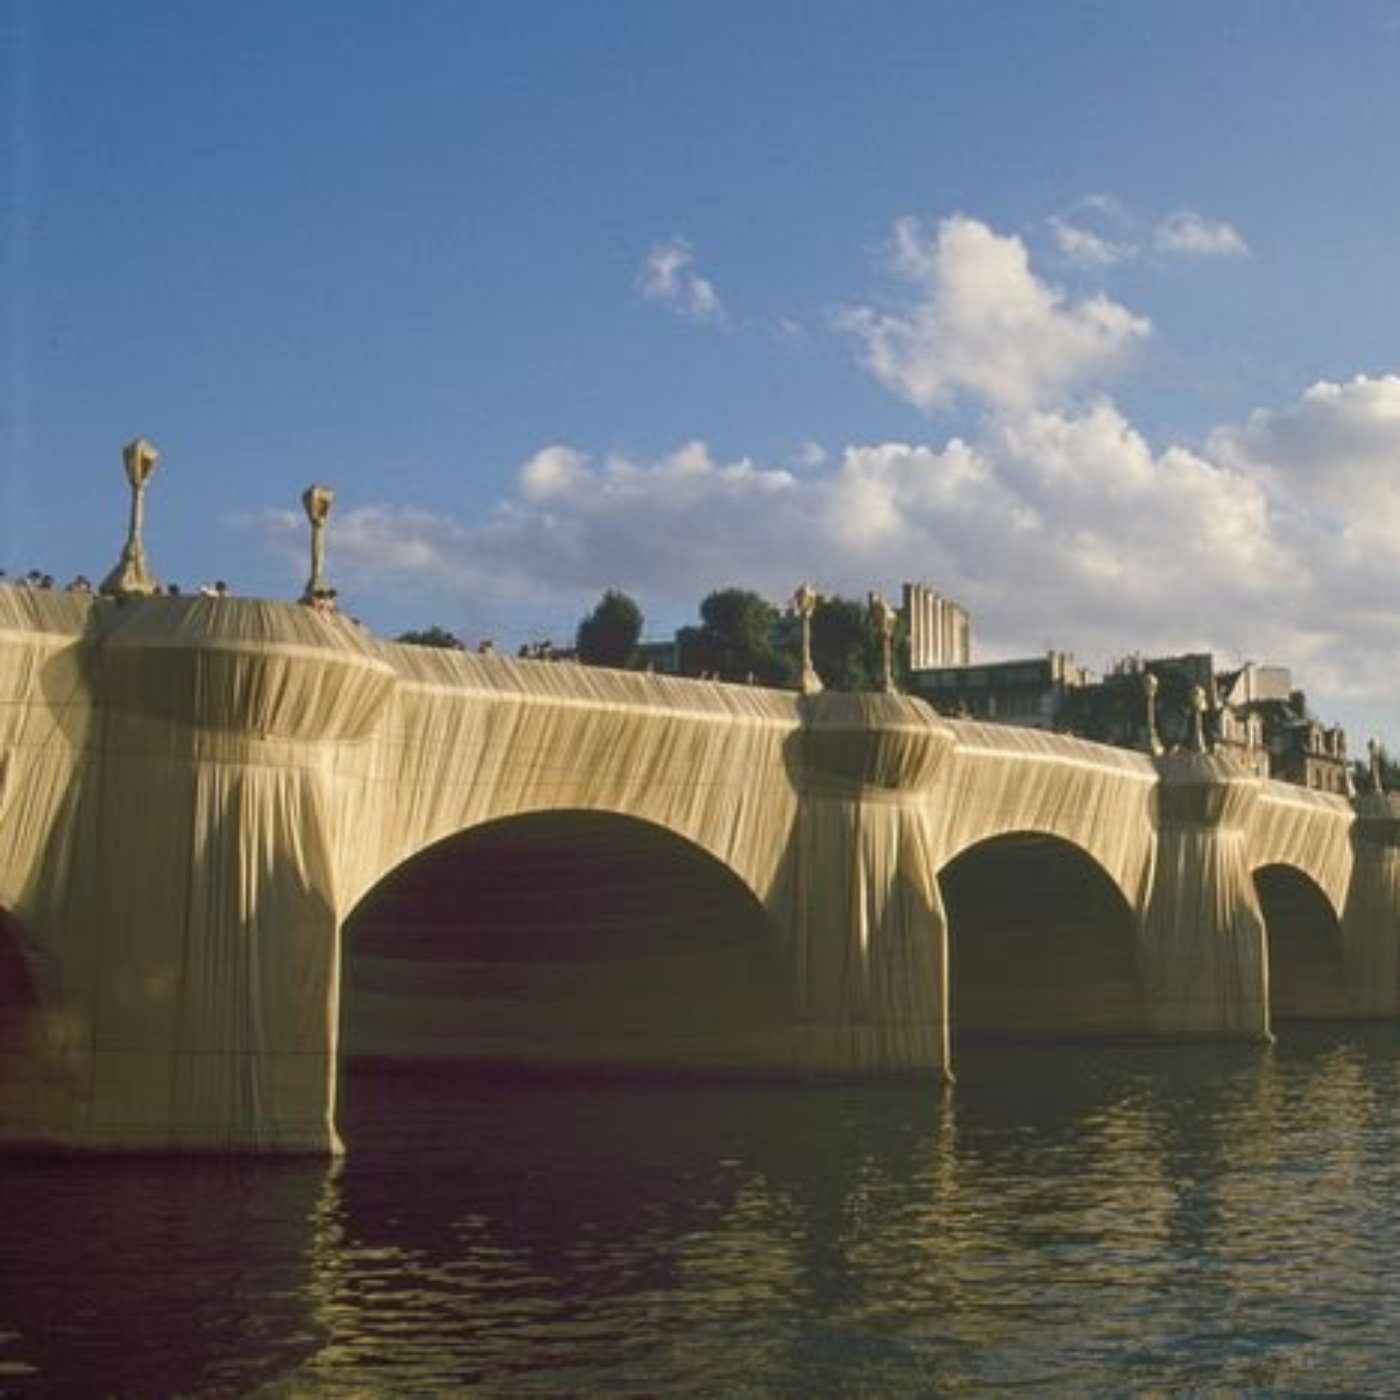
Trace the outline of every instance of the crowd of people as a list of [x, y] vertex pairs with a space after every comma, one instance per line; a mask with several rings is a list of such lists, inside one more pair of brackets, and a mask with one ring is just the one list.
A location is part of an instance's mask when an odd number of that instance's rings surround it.
[[[4, 568], [0, 568], [0, 585], [50, 591], [61, 591], [77, 594], [96, 594], [98, 590], [86, 575], [79, 574], [60, 587], [53, 575], [33, 568], [23, 575], [11, 577]], [[225, 580], [219, 579], [199, 585], [197, 592], [199, 596], [222, 598], [229, 596], [229, 589]], [[157, 588], [157, 596], [179, 597], [184, 595], [179, 583], [168, 583]]]
[[[10, 585], [25, 588], [48, 590], [56, 590], [58, 586], [53, 575], [32, 570], [22, 576], [12, 578], [0, 567], [0, 585]], [[78, 593], [91, 593], [95, 590], [85, 575], [78, 575], [65, 585], [63, 591]]]

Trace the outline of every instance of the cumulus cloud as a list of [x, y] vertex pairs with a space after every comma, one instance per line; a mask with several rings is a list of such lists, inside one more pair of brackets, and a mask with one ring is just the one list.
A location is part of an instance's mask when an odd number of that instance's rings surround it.
[[1130, 241], [1116, 239], [1063, 216], [1052, 216], [1049, 223], [1058, 253], [1067, 261], [1081, 267], [1095, 269], [1109, 267], [1133, 258], [1138, 250]]
[[[1400, 682], [1400, 555], [1389, 546], [1400, 526], [1400, 492], [1392, 465], [1400, 458], [1400, 376], [1316, 385], [1293, 404], [1217, 430], [1201, 448], [1155, 447], [1108, 400], [1073, 409], [1034, 409], [988, 418], [975, 438], [857, 443], [800, 467], [721, 459], [700, 441], [647, 461], [550, 445], [519, 466], [515, 487], [486, 517], [472, 524], [412, 507], [366, 506], [339, 514], [332, 544], [334, 573], [357, 578], [360, 588], [431, 588], [495, 607], [545, 599], [581, 608], [607, 586], [627, 587], [649, 612], [686, 617], [713, 587], [736, 582], [782, 600], [803, 578], [852, 596], [922, 578], [971, 607], [981, 654], [1033, 653], [1056, 644], [1097, 665], [1126, 651], [1204, 648], [1288, 664], [1323, 703], [1388, 703]], [[301, 545], [305, 523], [289, 513], [264, 518], [265, 531]]]
[[1235, 259], [1248, 257], [1250, 252], [1247, 242], [1233, 226], [1223, 221], [1210, 221], [1192, 210], [1181, 210], [1168, 215], [1154, 230], [1153, 245], [1160, 254], [1197, 259]]
[[1355, 514], [1390, 531], [1400, 522], [1400, 482], [1396, 450], [1400, 437], [1400, 375], [1362, 376], [1341, 384], [1324, 381], [1311, 386], [1297, 403], [1281, 411], [1256, 411], [1242, 428], [1221, 428], [1212, 436], [1211, 450], [1241, 469], [1262, 474], [1303, 500], [1339, 513], [1360, 507]]
[[575, 485], [588, 474], [587, 459], [580, 453], [568, 447], [555, 445], [541, 450], [525, 464], [518, 476], [523, 497], [532, 501], [546, 501], [552, 497], [567, 496]]
[[1247, 258], [1251, 252], [1247, 242], [1235, 227], [1226, 221], [1210, 220], [1192, 209], [1178, 209], [1153, 225], [1140, 220], [1122, 202], [1109, 194], [1088, 195], [1046, 222], [1059, 259], [1083, 270], [1098, 271], [1139, 259], [1145, 252], [1155, 253], [1159, 259], [1218, 260]]
[[713, 283], [696, 270], [693, 248], [685, 238], [675, 237], [665, 243], [654, 246], [649, 252], [637, 277], [637, 287], [643, 297], [686, 319], [699, 323], [718, 323], [724, 319], [724, 308]]
[[1354, 655], [1373, 645], [1393, 653], [1400, 626], [1400, 563], [1395, 550], [1400, 521], [1400, 375], [1359, 376], [1345, 383], [1321, 382], [1311, 387], [1297, 403], [1278, 411], [1256, 411], [1242, 427], [1218, 429], [1211, 437], [1208, 450], [1231, 470], [1264, 482], [1280, 503], [1280, 530], [1295, 542], [1296, 552], [1307, 559], [1307, 568], [1318, 597], [1318, 628], [1330, 621]]
[[1104, 402], [1077, 416], [1047, 411], [1000, 423], [977, 443], [955, 438], [940, 446], [886, 441], [850, 446], [825, 465], [801, 471], [717, 458], [698, 441], [646, 463], [615, 455], [596, 461], [569, 448], [547, 447], [520, 467], [515, 491], [474, 527], [416, 510], [365, 506], [338, 520], [335, 557], [361, 578], [424, 577], [500, 599], [515, 593], [588, 595], [621, 578], [640, 595], [692, 606], [709, 588], [735, 580], [782, 598], [804, 577], [852, 594], [919, 576], [968, 599], [984, 632], [1005, 639], [1045, 638], [1091, 646], [1119, 637], [1190, 633], [1216, 614], [1221, 596], [1261, 596], [1288, 584], [1289, 571], [1270, 532], [1268, 500], [1259, 485], [1179, 448], [1157, 455], [1114, 408]]
[[[796, 434], [788, 462], [720, 456], [700, 440], [650, 458], [594, 453], [575, 443], [546, 444], [518, 466], [513, 483], [491, 510], [471, 521], [409, 505], [371, 504], [338, 512], [331, 541], [333, 575], [356, 580], [356, 592], [438, 593], [501, 616], [536, 601], [575, 617], [610, 585], [631, 591], [651, 617], [688, 618], [706, 592], [729, 583], [752, 587], [779, 601], [804, 579], [851, 596], [921, 578], [969, 606], [981, 655], [1031, 654], [1058, 645], [1094, 666], [1132, 650], [1167, 652], [1199, 647], [1289, 665], [1321, 703], [1390, 707], [1400, 684], [1400, 470], [1400, 374], [1315, 384], [1294, 401], [1221, 426], [1198, 444], [1152, 444], [1113, 402], [1091, 391], [1149, 332], [1148, 322], [1103, 297], [1073, 300], [1036, 277], [1022, 242], [962, 216], [929, 232], [910, 220], [897, 226], [891, 264], [911, 293], [902, 309], [851, 311], [843, 323], [861, 338], [868, 366], [892, 392], [927, 409], [965, 397], [988, 409], [962, 437], [817, 444]], [[261, 531], [301, 557], [305, 522], [291, 512], [267, 512]]]
[[931, 237], [915, 219], [902, 219], [896, 226], [890, 267], [913, 290], [909, 304], [888, 312], [864, 306], [845, 312], [839, 323], [863, 342], [867, 367], [892, 391], [923, 409], [939, 408], [965, 396], [1000, 409], [1020, 410], [1055, 401], [1119, 369], [1132, 346], [1150, 333], [1150, 323], [1100, 294], [1074, 302], [1033, 274], [1025, 245], [1016, 237], [999, 235], [981, 221], [958, 215], [943, 221]]

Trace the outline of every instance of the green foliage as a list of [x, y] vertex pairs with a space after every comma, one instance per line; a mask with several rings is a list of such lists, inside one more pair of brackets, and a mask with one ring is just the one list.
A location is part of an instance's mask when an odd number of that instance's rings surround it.
[[[820, 599], [812, 617], [812, 643], [813, 663], [826, 688], [839, 691], [873, 691], [882, 688], [884, 675], [883, 646], [872, 612], [865, 602], [834, 595]], [[907, 634], [904, 619], [899, 617], [891, 642], [891, 667], [896, 688], [907, 687], [909, 676]]]
[[635, 664], [638, 644], [643, 628], [643, 616], [638, 606], [630, 597], [618, 590], [609, 590], [605, 592], [591, 614], [579, 622], [576, 637], [576, 643], [579, 659], [586, 664], [626, 669]]
[[459, 650], [464, 650], [464, 644], [451, 632], [437, 625], [433, 625], [426, 629], [405, 631], [396, 637], [395, 641], [401, 644]]
[[763, 685], [790, 685], [795, 675], [794, 659], [774, 646], [774, 633], [780, 617], [776, 609], [759, 595], [739, 588], [728, 588], [709, 593], [700, 606], [701, 626], [683, 628], [678, 635], [680, 670], [687, 675], [709, 674], [730, 681], [743, 682], [751, 679]]
[[[679, 668], [683, 675], [712, 675], [727, 681], [753, 681], [770, 686], [795, 686], [801, 680], [801, 625], [791, 615], [785, 616], [758, 594], [735, 587], [711, 592], [700, 605], [701, 625], [684, 628], [678, 634]], [[879, 690], [883, 679], [882, 645], [869, 609], [864, 602], [833, 595], [818, 601], [811, 623], [813, 664], [827, 689], [842, 691]], [[910, 676], [903, 618], [898, 620], [891, 646], [895, 686], [904, 687]]]
[[[883, 683], [882, 644], [870, 610], [864, 602], [838, 596], [819, 599], [812, 618], [812, 645], [813, 663], [826, 688], [839, 691], [877, 691]], [[892, 645], [892, 659], [898, 684], [901, 652], [906, 654], [904, 670], [907, 674], [907, 648], [901, 646], [900, 630], [898, 626]]]

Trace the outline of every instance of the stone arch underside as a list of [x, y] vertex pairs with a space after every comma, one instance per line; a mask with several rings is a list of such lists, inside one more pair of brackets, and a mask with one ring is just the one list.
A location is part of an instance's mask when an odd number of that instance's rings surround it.
[[939, 877], [949, 930], [949, 1016], [955, 1040], [1093, 1038], [1144, 1034], [1149, 1030], [1147, 1003], [1136, 955], [1136, 917], [1114, 882], [1090, 856], [1064, 840], [1037, 834], [1011, 832], [968, 847], [944, 867]]
[[1334, 908], [1320, 886], [1305, 872], [1285, 864], [1269, 864], [1253, 871], [1254, 883], [1265, 922], [1268, 946], [1270, 1010], [1273, 1022], [1328, 1019], [1347, 1016], [1352, 1009], [1344, 969], [1341, 925]]
[[345, 922], [340, 1029], [342, 1060], [491, 1062], [535, 1066], [678, 1070], [759, 1068], [784, 1062], [790, 1017], [776, 950], [763, 908], [745, 885], [719, 861], [678, 836], [640, 820], [590, 810], [535, 812], [488, 823], [442, 841], [381, 880]]

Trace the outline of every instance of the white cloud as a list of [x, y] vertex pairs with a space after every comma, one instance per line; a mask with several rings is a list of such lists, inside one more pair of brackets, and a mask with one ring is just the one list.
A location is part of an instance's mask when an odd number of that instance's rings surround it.
[[[521, 466], [517, 491], [474, 527], [412, 508], [362, 507], [339, 518], [332, 543], [336, 569], [366, 584], [413, 580], [496, 600], [563, 593], [583, 597], [619, 580], [641, 598], [693, 606], [712, 586], [739, 581], [781, 599], [804, 577], [854, 595], [910, 577], [928, 577], [973, 605], [982, 635], [1037, 646], [1045, 636], [1086, 648], [1181, 636], [1213, 619], [1224, 593], [1259, 595], [1287, 584], [1288, 572], [1269, 533], [1267, 501], [1255, 483], [1179, 449], [1157, 456], [1111, 405], [1101, 404], [1078, 416], [1043, 411], [1001, 423], [977, 444], [956, 438], [941, 446], [892, 442], [853, 445], [824, 466], [801, 472], [717, 459], [699, 442], [647, 463], [616, 456], [595, 463], [573, 450], [549, 447]], [[1104, 607], [1104, 587], [1113, 587], [1113, 607]]]
[[1298, 403], [1278, 412], [1256, 411], [1242, 428], [1222, 428], [1212, 437], [1211, 450], [1245, 469], [1264, 474], [1291, 493], [1317, 505], [1344, 511], [1359, 504], [1366, 519], [1384, 518], [1387, 528], [1400, 525], [1400, 474], [1396, 450], [1400, 435], [1400, 375], [1358, 376], [1344, 384], [1322, 381], [1309, 388]]
[[1128, 217], [1123, 200], [1108, 192], [1095, 192], [1087, 195], [1078, 200], [1071, 212], [1082, 210], [1110, 217], [1119, 220], [1124, 220]]
[[540, 450], [520, 471], [520, 484], [523, 495], [529, 500], [542, 501], [554, 496], [565, 495], [587, 471], [587, 459], [581, 454], [565, 446], [553, 446]]
[[[1400, 557], [1395, 548], [1400, 526], [1400, 375], [1374, 378], [1359, 376], [1344, 384], [1321, 382], [1310, 388], [1297, 403], [1281, 411], [1254, 413], [1242, 428], [1222, 428], [1212, 435], [1208, 450], [1233, 470], [1260, 480], [1282, 504], [1281, 525], [1305, 556], [1319, 594], [1343, 629], [1368, 619], [1384, 621], [1385, 638], [1374, 637], [1368, 624], [1361, 634], [1394, 652], [1400, 632]], [[1360, 635], [1351, 644], [1360, 650]]]
[[891, 263], [894, 271], [914, 289], [910, 305], [888, 313], [864, 306], [843, 314], [840, 324], [863, 340], [867, 366], [889, 389], [924, 409], [942, 407], [964, 395], [1002, 409], [1022, 409], [1054, 401], [1119, 368], [1133, 345], [1150, 333], [1150, 323], [1100, 294], [1075, 302], [1034, 275], [1022, 240], [1002, 235], [976, 220], [959, 215], [942, 221], [935, 237], [929, 237], [915, 220], [905, 218], [896, 225]]
[[693, 250], [687, 239], [676, 237], [665, 243], [654, 246], [649, 252], [637, 277], [637, 287], [643, 297], [691, 321], [703, 323], [716, 323], [724, 320], [724, 308], [714, 285], [696, 270]]
[[1088, 268], [1105, 268], [1132, 259], [1138, 251], [1131, 242], [1117, 240], [1060, 216], [1052, 216], [1049, 223], [1057, 249], [1063, 258], [1078, 266]]
[[1066, 210], [1049, 218], [1048, 225], [1056, 252], [1063, 261], [1081, 269], [1097, 271], [1139, 259], [1145, 250], [1154, 252], [1161, 258], [1192, 259], [1241, 259], [1250, 256], [1250, 247], [1236, 228], [1226, 221], [1213, 221], [1190, 209], [1177, 210], [1147, 228], [1113, 195], [1093, 194], [1076, 201]]
[[[1289, 665], [1325, 711], [1342, 702], [1392, 712], [1400, 676], [1400, 374], [1318, 383], [1293, 402], [1220, 427], [1198, 446], [1152, 445], [1113, 402], [1084, 393], [1149, 333], [1148, 322], [1103, 297], [1074, 301], [1036, 277], [1023, 244], [969, 218], [952, 218], [930, 235], [911, 220], [896, 226], [892, 265], [913, 292], [904, 309], [847, 313], [872, 370], [895, 394], [928, 408], [965, 396], [991, 408], [968, 436], [939, 442], [864, 441], [839, 449], [796, 437], [790, 464], [723, 459], [696, 440], [653, 459], [591, 454], [568, 442], [546, 445], [519, 466], [514, 485], [489, 513], [471, 521], [406, 505], [375, 504], [340, 511], [330, 529], [331, 576], [360, 598], [378, 591], [445, 596], [498, 617], [536, 603], [575, 618], [609, 585], [628, 589], [652, 617], [687, 617], [711, 588], [738, 583], [783, 600], [803, 578], [853, 597], [921, 577], [970, 606], [981, 654], [1035, 653], [1048, 644], [1068, 648], [1093, 665], [1132, 650], [1167, 652], [1197, 647]], [[301, 556], [305, 523], [291, 512], [269, 512], [259, 522], [264, 535]], [[665, 275], [681, 286], [685, 260]]]
[[[970, 605], [981, 654], [1035, 653], [1048, 644], [1069, 648], [1093, 665], [1135, 649], [1169, 651], [1201, 646], [1290, 665], [1325, 711], [1342, 702], [1390, 706], [1400, 683], [1400, 552], [1392, 547], [1400, 527], [1400, 376], [1317, 385], [1291, 405], [1218, 430], [1198, 452], [1179, 445], [1155, 450], [1112, 403], [1008, 413], [987, 421], [976, 440], [859, 443], [798, 469], [720, 458], [696, 441], [649, 462], [549, 446], [521, 466], [515, 489], [485, 518], [472, 524], [412, 507], [364, 506], [337, 516], [330, 537], [331, 573], [361, 596], [377, 589], [450, 594], [472, 607], [503, 608], [546, 600], [556, 609], [583, 609], [605, 586], [623, 586], [650, 612], [686, 617], [709, 589], [736, 582], [782, 600], [803, 579], [854, 596], [920, 577]], [[263, 519], [265, 532], [301, 546], [305, 524], [288, 512]]]
[[1233, 226], [1223, 221], [1211, 222], [1192, 210], [1182, 210], [1173, 213], [1157, 225], [1153, 235], [1153, 244], [1158, 252], [1167, 255], [1201, 259], [1210, 258], [1234, 259], [1248, 257], [1251, 251], [1245, 240]]

